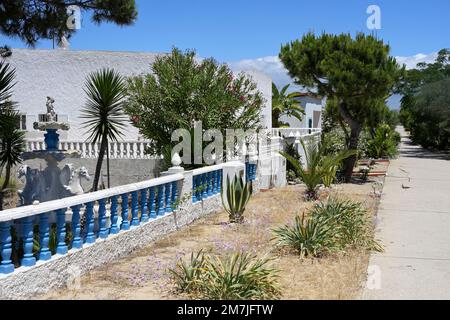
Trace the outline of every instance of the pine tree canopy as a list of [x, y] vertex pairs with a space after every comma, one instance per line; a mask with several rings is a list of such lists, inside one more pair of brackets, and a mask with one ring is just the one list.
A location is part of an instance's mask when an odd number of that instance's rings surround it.
[[92, 13], [91, 18], [95, 23], [110, 22], [120, 25], [130, 25], [136, 20], [137, 14], [135, 0], [2, 0], [0, 4], [0, 32], [10, 37], [18, 37], [30, 46], [34, 46], [36, 42], [42, 39], [60, 39], [64, 36], [68, 38], [77, 30], [68, 26], [69, 13], [68, 10], [69, 6], [78, 6], [82, 12], [90, 11]]

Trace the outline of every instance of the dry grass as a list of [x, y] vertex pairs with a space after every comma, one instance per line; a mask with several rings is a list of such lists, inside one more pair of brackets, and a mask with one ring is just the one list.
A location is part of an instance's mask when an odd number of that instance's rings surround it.
[[[280, 279], [284, 299], [352, 299], [357, 298], [365, 280], [369, 257], [369, 252], [352, 250], [348, 252], [319, 259], [310, 259], [300, 260], [297, 255], [276, 249], [271, 241], [273, 237], [272, 229], [282, 225], [292, 223], [295, 216], [306, 212], [314, 205], [303, 201], [303, 187], [293, 186], [286, 188], [260, 193], [251, 200], [246, 213], [246, 223], [242, 225], [226, 225], [227, 217], [225, 213], [214, 215], [198, 221], [191, 226], [165, 237], [143, 249], [115, 263], [98, 269], [83, 277], [80, 290], [64, 290], [45, 295], [43, 299], [173, 299], [186, 298], [175, 293], [173, 284], [167, 272], [167, 268], [173, 268], [178, 259], [200, 249], [217, 254], [225, 254], [240, 250], [264, 256], [269, 255], [275, 258], [273, 265], [281, 270]], [[361, 185], [344, 185], [336, 186], [333, 191], [323, 191], [320, 197], [325, 198], [332, 195], [364, 203], [371, 215], [376, 211], [377, 200], [371, 197], [372, 188], [371, 183]]]

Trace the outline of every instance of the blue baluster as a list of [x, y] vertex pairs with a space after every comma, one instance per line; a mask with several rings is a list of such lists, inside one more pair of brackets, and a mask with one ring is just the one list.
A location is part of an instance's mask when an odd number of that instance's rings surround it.
[[220, 170], [217, 170], [216, 173], [216, 194], [219, 194], [220, 192]]
[[208, 187], [207, 180], [207, 174], [202, 174], [202, 199], [207, 199], [208, 195], [208, 190], [207, 185]]
[[193, 203], [197, 203], [198, 201], [197, 196], [198, 192], [197, 191], [198, 185], [198, 181], [197, 176], [193, 176], [193, 182], [192, 195], [192, 199]]
[[51, 259], [52, 257], [52, 252], [49, 250], [50, 232], [49, 217], [50, 213], [44, 213], [40, 215], [39, 235], [40, 233], [39, 239], [40, 237], [40, 247], [39, 260], [42, 261], [47, 261]]
[[178, 206], [178, 204], [176, 203], [178, 200], [178, 183], [179, 182], [175, 181], [173, 182], [172, 183], [172, 204], [175, 208], [175, 210]]
[[2, 261], [0, 265], [0, 274], [9, 274], [14, 272], [14, 266], [11, 259], [12, 249], [11, 225], [11, 222], [0, 222], [0, 233], [1, 253]]
[[132, 217], [131, 226], [135, 227], [140, 225], [139, 217], [139, 204], [138, 199], [139, 195], [138, 191], [134, 191], [133, 193], [132, 191]]
[[72, 247], [74, 249], [81, 249], [83, 246], [83, 242], [81, 236], [81, 227], [80, 214], [81, 206], [79, 205], [71, 208], [72, 210], [72, 230], [73, 234]]
[[207, 178], [207, 193], [208, 197], [211, 197], [213, 194], [213, 174], [214, 173], [210, 172], [206, 174]]
[[219, 169], [218, 176], [218, 189], [219, 193], [221, 193], [223, 188], [222, 179], [223, 181], [223, 169], [221, 169], [220, 171]]
[[112, 196], [111, 199], [111, 206], [110, 211], [111, 209], [111, 214], [110, 220], [111, 218], [111, 224], [110, 233], [113, 234], [118, 234], [120, 230], [118, 226], [118, 196]]
[[155, 219], [157, 217], [156, 206], [155, 187], [151, 187], [150, 190], [150, 195], [149, 199], [150, 207], [150, 217], [151, 219]]
[[57, 244], [56, 253], [62, 255], [67, 254], [68, 252], [68, 247], [66, 243], [66, 224], [65, 220], [66, 214], [66, 209], [60, 209], [56, 211], [57, 225]]
[[94, 208], [94, 204], [95, 203], [91, 202], [86, 204], [86, 227], [87, 231], [86, 236], [85, 243], [90, 244], [92, 244], [96, 242], [96, 237], [94, 231], [95, 225]]
[[122, 200], [122, 219], [121, 230], [128, 230], [130, 229], [130, 225], [128, 219], [128, 194], [124, 194], [121, 196]]
[[164, 187], [163, 185], [159, 185], [158, 188], [158, 193], [157, 197], [158, 205], [158, 216], [164, 216], [165, 212], [164, 203]]
[[202, 186], [202, 182], [201, 175], [197, 175], [196, 177], [195, 175], [196, 185], [196, 192], [195, 190], [196, 203], [201, 201], [202, 193], [202, 189], [201, 191]]
[[165, 211], [166, 213], [170, 213], [174, 210], [172, 209], [171, 194], [171, 183], [167, 183], [169, 184], [165, 184], [165, 204], [166, 206]]
[[36, 260], [33, 254], [34, 238], [33, 225], [34, 217], [28, 217], [22, 219], [21, 224], [22, 222], [22, 229], [23, 247], [24, 255], [21, 261], [21, 266], [28, 267], [34, 266], [36, 264]]
[[149, 221], [149, 216], [147, 202], [147, 189], [143, 189], [142, 191], [141, 189], [141, 220], [144, 224], [145, 223]]
[[98, 237], [102, 239], [106, 239], [109, 235], [109, 231], [107, 227], [106, 226], [107, 221], [106, 220], [106, 199], [101, 199], [98, 201], [99, 205], [99, 211], [98, 218], [99, 228]]
[[214, 194], [218, 194], [220, 193], [219, 182], [219, 171], [215, 171], [214, 174]]

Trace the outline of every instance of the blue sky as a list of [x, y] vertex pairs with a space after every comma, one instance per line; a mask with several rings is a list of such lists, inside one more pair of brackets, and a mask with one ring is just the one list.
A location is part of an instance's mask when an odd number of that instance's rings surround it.
[[[370, 32], [366, 26], [368, 4], [376, 4], [381, 8], [382, 18], [382, 29], [378, 31], [378, 36], [391, 44], [393, 56], [410, 56], [420, 53], [428, 54], [450, 45], [448, 35], [450, 28], [450, 0], [411, 1], [403, 0], [347, 0], [343, 1], [329, 0], [244, 0], [183, 0], [159, 1], [137, 0], [140, 17], [134, 26], [122, 28], [109, 24], [98, 26], [92, 24], [85, 13], [82, 28], [71, 40], [71, 49], [110, 50], [168, 52], [173, 45], [182, 48], [195, 48], [200, 56], [205, 57], [213, 56], [220, 61], [236, 61], [277, 55], [281, 44], [300, 37], [307, 31], [338, 33], [343, 32]], [[20, 41], [10, 40], [1, 36], [0, 43], [5, 43], [15, 47], [25, 47]], [[37, 48], [51, 48], [51, 42], [41, 42]]]
[[[381, 30], [377, 30], [377, 35], [391, 45], [391, 54], [397, 57], [398, 61], [412, 68], [419, 62], [432, 62], [440, 49], [450, 47], [449, 35], [450, 27], [450, 0], [431, 0], [425, 1], [405, 0], [238, 0], [137, 0], [139, 15], [138, 21], [132, 27], [121, 27], [111, 24], [95, 25], [90, 22], [88, 14], [83, 12], [82, 28], [70, 40], [72, 50], [98, 50], [168, 52], [174, 46], [183, 49], [195, 49], [200, 57], [215, 57], [218, 61], [229, 63], [234, 70], [256, 69], [270, 75], [279, 87], [292, 81], [277, 57], [281, 45], [298, 38], [308, 31], [334, 33], [349, 32], [353, 34], [360, 32], [373, 33], [367, 27], [366, 23], [369, 16], [366, 11], [369, 5], [378, 5], [381, 10]], [[21, 41], [6, 38], [0, 35], [0, 45], [7, 44], [14, 48], [26, 47]], [[51, 41], [42, 41], [36, 48], [52, 48]], [[391, 105], [398, 108], [398, 96]]]

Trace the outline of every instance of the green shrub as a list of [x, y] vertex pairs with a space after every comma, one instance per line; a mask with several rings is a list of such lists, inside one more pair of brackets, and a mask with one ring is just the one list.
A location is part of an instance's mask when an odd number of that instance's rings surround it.
[[368, 157], [377, 159], [384, 158], [390, 158], [395, 157], [398, 153], [398, 146], [401, 139], [400, 135], [387, 124], [381, 124], [375, 131], [374, 137], [368, 142], [367, 155]]
[[280, 290], [276, 282], [277, 278], [278, 270], [268, 267], [269, 259], [260, 259], [249, 254], [239, 253], [223, 258], [216, 256], [205, 255], [202, 251], [191, 255], [191, 259], [187, 262], [179, 261], [175, 269], [169, 270], [173, 275], [177, 289], [181, 292], [190, 294], [197, 298], [212, 300], [265, 300], [278, 298], [280, 295]]
[[252, 193], [252, 186], [251, 182], [244, 183], [243, 178], [235, 176], [232, 182], [229, 178], [227, 175], [227, 184], [225, 192], [222, 190], [222, 200], [223, 206], [229, 215], [229, 223], [243, 223], [244, 219], [244, 213], [247, 205], [251, 197]]

